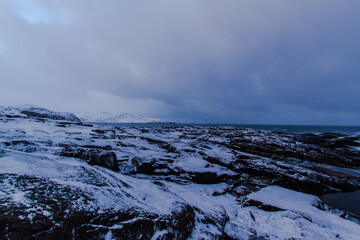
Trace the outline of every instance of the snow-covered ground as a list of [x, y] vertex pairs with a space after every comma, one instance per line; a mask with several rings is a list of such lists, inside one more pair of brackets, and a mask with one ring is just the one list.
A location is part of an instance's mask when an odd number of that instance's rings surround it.
[[[331, 163], [320, 163], [319, 159], [335, 155], [339, 152], [306, 144], [297, 135], [273, 133], [260, 130], [205, 127], [126, 127], [118, 128], [83, 125], [76, 121], [73, 115], [39, 109], [39, 114], [30, 113], [28, 108], [0, 108], [0, 238], [19, 239], [23, 238], [140, 239], [347, 239], [360, 239], [360, 225], [354, 220], [325, 210], [319, 196], [303, 193], [308, 192], [319, 195], [323, 192], [340, 191], [360, 188], [355, 182], [359, 180], [359, 176], [346, 174], [344, 164], [354, 161], [355, 157], [345, 159], [343, 164], [338, 158], [337, 166], [330, 170]], [[314, 154], [314, 159], [303, 153]], [[307, 161], [300, 161], [300, 157], [306, 157]], [[31, 112], [38, 112], [33, 106]]]
[[153, 118], [141, 116], [136, 115], [128, 113], [118, 114], [114, 114], [106, 112], [90, 112], [84, 113], [78, 112], [74, 114], [82, 121], [85, 122], [114, 123], [172, 123], [172, 121], [163, 119]]

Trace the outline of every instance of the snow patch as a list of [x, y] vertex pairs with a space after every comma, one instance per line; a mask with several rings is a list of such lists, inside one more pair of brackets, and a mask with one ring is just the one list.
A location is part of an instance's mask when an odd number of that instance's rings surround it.
[[118, 114], [114, 114], [106, 112], [90, 112], [88, 113], [75, 113], [76, 115], [81, 121], [85, 122], [89, 122], [110, 123], [172, 123], [172, 121], [163, 119], [154, 118], [146, 117], [135, 115], [128, 113]]

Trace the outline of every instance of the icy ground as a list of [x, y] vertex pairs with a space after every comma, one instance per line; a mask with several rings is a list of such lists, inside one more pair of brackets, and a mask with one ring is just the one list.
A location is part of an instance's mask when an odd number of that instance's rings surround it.
[[360, 239], [360, 226], [354, 216], [324, 205], [319, 198], [322, 194], [331, 192], [352, 191], [360, 189], [359, 175], [357, 170], [360, 166], [358, 143], [359, 136], [351, 136], [329, 133], [320, 135], [279, 133], [256, 130], [213, 127], [160, 127], [156, 128], [134, 127], [113, 128], [82, 124], [74, 115], [54, 112], [34, 107], [1, 107], [0, 112], [0, 239], [348, 239]]

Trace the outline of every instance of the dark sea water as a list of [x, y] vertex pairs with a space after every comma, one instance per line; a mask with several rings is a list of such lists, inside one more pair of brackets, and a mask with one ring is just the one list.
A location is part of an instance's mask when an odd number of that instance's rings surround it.
[[333, 207], [334, 207], [345, 210], [346, 211], [354, 214], [359, 220], [360, 218], [360, 191], [354, 191], [356, 192], [344, 193], [338, 193], [326, 194], [322, 196], [322, 200], [327, 204]]
[[131, 126], [136, 127], [153, 127], [170, 126], [174, 127], [191, 126], [220, 126], [240, 128], [249, 128], [265, 130], [284, 132], [297, 133], [318, 133], [331, 132], [351, 134], [360, 134], [360, 126], [336, 126], [314, 125], [262, 125], [240, 124], [192, 124], [186, 123], [188, 124], [172, 123], [95, 123], [101, 125], [121, 127], [127, 126], [127, 127]]

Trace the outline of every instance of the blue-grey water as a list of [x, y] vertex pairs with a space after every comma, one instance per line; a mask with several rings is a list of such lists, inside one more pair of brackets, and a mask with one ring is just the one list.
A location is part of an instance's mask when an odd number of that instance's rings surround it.
[[319, 133], [330, 132], [350, 134], [360, 134], [360, 126], [336, 126], [314, 125], [266, 125], [244, 124], [192, 124], [188, 123], [184, 124], [178, 123], [95, 123], [97, 124], [111, 126], [122, 127], [127, 126], [127, 127], [131, 126], [136, 127], [153, 127], [170, 126], [174, 127], [189, 126], [222, 126], [240, 128], [249, 128], [265, 130], [274, 131], [296, 133]]
[[354, 214], [358, 218], [360, 218], [360, 191], [354, 191], [356, 192], [344, 193], [338, 193], [326, 194], [322, 196], [322, 200], [330, 206], [345, 210], [346, 211]]

